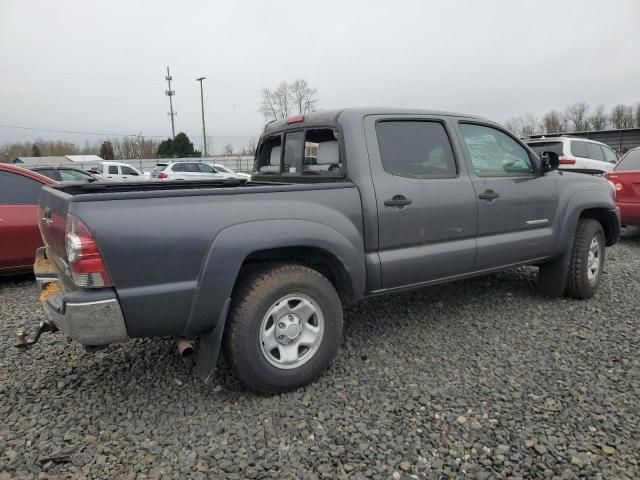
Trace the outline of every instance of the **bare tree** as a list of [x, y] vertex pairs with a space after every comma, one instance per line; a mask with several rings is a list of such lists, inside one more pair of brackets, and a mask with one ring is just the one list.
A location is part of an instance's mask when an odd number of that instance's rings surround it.
[[561, 113], [555, 110], [551, 110], [544, 115], [542, 119], [542, 126], [545, 134], [553, 134], [563, 132], [566, 128], [566, 122]]
[[565, 112], [565, 117], [570, 128], [577, 132], [587, 131], [589, 128], [589, 120], [588, 113], [589, 107], [586, 102], [580, 102], [567, 106]]
[[276, 120], [278, 119], [278, 111], [276, 107], [276, 103], [273, 92], [267, 88], [263, 88], [261, 95], [262, 95], [261, 104], [259, 110], [260, 113], [262, 113], [265, 119]]
[[241, 153], [244, 156], [254, 156], [256, 151], [257, 145], [257, 141], [255, 137], [251, 137], [248, 141], [246, 145], [242, 148]]
[[636, 103], [635, 118], [635, 126], [638, 128], [640, 128], [640, 103], [638, 103], [637, 105]]
[[310, 87], [306, 79], [296, 79], [291, 84], [290, 88], [293, 104], [296, 109], [298, 114], [305, 114], [315, 110], [317, 102], [316, 95], [318, 90]]
[[633, 114], [633, 107], [621, 104], [617, 104], [612, 110], [610, 116], [612, 127], [616, 129], [632, 128], [634, 123]]
[[276, 88], [272, 90], [264, 88], [261, 93], [261, 100], [259, 111], [266, 119], [275, 120], [288, 117], [291, 113], [295, 112], [303, 114], [314, 110], [317, 106], [316, 89], [310, 87], [307, 81], [303, 79], [297, 79], [290, 84], [283, 80]]
[[514, 134], [519, 135], [520, 123], [520, 117], [512, 117], [508, 119], [507, 119], [504, 124], [505, 128]]
[[233, 146], [231, 143], [227, 143], [223, 148], [223, 156], [230, 156], [234, 155], [234, 151]]
[[606, 129], [608, 123], [608, 119], [604, 109], [604, 105], [601, 105], [596, 108], [591, 116], [590, 115], [589, 123], [592, 130], [602, 130]]
[[523, 137], [527, 137], [535, 134], [540, 131], [540, 124], [539, 120], [530, 113], [526, 113], [521, 119], [521, 126], [520, 135]]

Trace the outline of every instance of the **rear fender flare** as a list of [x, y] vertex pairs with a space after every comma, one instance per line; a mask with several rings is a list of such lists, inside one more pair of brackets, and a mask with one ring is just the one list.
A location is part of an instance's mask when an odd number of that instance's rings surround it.
[[349, 276], [354, 298], [362, 297], [365, 286], [365, 273], [364, 250], [361, 237], [356, 230], [349, 232], [352, 242], [343, 234], [326, 225], [311, 221], [286, 219], [288, 220], [264, 220], [237, 224], [224, 229], [214, 238], [203, 266], [187, 323], [184, 332], [184, 336], [192, 336], [212, 330], [222, 321], [219, 317], [225, 303], [231, 296], [239, 272], [245, 259], [254, 252], [270, 249], [293, 247], [311, 247], [323, 249], [336, 257]]

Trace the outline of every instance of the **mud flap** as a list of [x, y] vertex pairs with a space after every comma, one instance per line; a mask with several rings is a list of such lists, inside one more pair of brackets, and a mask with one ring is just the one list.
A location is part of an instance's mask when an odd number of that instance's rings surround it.
[[220, 314], [216, 327], [212, 330], [200, 336], [197, 350], [195, 366], [193, 372], [196, 376], [206, 384], [209, 382], [214, 373], [218, 358], [224, 329], [226, 322], [227, 315], [231, 299], [227, 299]]
[[537, 291], [541, 294], [548, 297], [559, 297], [563, 295], [566, 288], [569, 265], [573, 247], [573, 240], [571, 246], [560, 256], [550, 262], [540, 266], [537, 283]]

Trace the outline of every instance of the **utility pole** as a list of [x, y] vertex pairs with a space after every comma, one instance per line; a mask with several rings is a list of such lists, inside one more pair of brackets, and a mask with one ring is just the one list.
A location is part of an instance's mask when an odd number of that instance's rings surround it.
[[206, 133], [205, 126], [204, 103], [203, 98], [203, 85], [202, 81], [207, 78], [203, 76], [196, 79], [200, 84], [201, 96], [202, 123], [203, 137], [203, 157], [207, 157], [207, 154]]
[[172, 138], [175, 139], [175, 132], [174, 117], [177, 113], [173, 111], [172, 100], [172, 96], [175, 95], [175, 91], [171, 89], [171, 83], [172, 77], [170, 74], [169, 67], [167, 67], [167, 76], [165, 77], [168, 83], [168, 90], [164, 93], [169, 97], [170, 107], [170, 112], [167, 113], [171, 116]]

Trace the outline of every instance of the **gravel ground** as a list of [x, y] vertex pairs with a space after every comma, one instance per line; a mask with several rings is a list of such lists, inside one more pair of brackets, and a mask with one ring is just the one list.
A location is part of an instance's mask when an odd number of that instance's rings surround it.
[[244, 391], [223, 364], [214, 385], [203, 386], [189, 376], [170, 339], [137, 340], [92, 354], [49, 333], [29, 353], [17, 353], [12, 346], [16, 327], [35, 324], [42, 315], [32, 279], [0, 280], [0, 332], [4, 346], [0, 360], [0, 479], [28, 477], [81, 478], [534, 478], [640, 478], [640, 229], [625, 229], [621, 243], [609, 251], [605, 276], [597, 297], [589, 301], [543, 300], [534, 293], [535, 269], [524, 269], [364, 302], [346, 312], [343, 346], [331, 369], [314, 384], [293, 393], [270, 397], [258, 396]]

